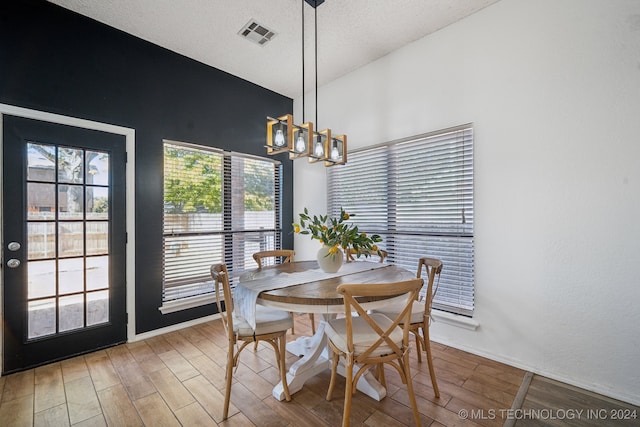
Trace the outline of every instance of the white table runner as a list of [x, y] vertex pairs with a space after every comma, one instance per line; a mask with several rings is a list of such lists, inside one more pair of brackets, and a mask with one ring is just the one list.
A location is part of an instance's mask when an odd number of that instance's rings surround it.
[[389, 266], [389, 264], [376, 264], [365, 262], [350, 262], [343, 264], [339, 271], [335, 273], [325, 273], [320, 268], [292, 273], [282, 273], [272, 277], [266, 278], [260, 278], [259, 271], [253, 276], [251, 280], [245, 281], [236, 285], [234, 293], [234, 314], [245, 319], [254, 330], [256, 326], [255, 311], [256, 313], [256, 303], [258, 296], [261, 292], [279, 289], [294, 285], [298, 285], [315, 281], [333, 278]]

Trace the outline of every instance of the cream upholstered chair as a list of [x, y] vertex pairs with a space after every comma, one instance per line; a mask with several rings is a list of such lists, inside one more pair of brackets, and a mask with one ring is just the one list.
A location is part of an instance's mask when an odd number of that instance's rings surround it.
[[[411, 280], [385, 284], [342, 284], [337, 287], [337, 291], [344, 296], [345, 310], [345, 317], [328, 321], [325, 331], [329, 340], [329, 346], [333, 354], [330, 384], [327, 395], [327, 401], [331, 399], [336, 380], [337, 367], [340, 357], [344, 358], [345, 370], [345, 396], [342, 426], [348, 426], [349, 422], [352, 396], [359, 378], [370, 368], [375, 366], [380, 382], [385, 386], [383, 364], [388, 364], [394, 367], [407, 387], [414, 419], [417, 426], [421, 425], [411, 378], [409, 360], [409, 330], [412, 302], [417, 296], [423, 284], [423, 279], [417, 278]], [[407, 298], [402, 311], [392, 318], [379, 313], [368, 313], [357, 299], [371, 297], [392, 297], [406, 294]], [[358, 369], [354, 377], [354, 367]], [[351, 312], [358, 312], [355, 317]]]
[[[227, 270], [225, 264], [216, 264], [211, 266], [210, 271], [215, 283], [216, 302], [228, 339], [228, 349], [226, 371], [226, 384], [223, 419], [227, 419], [228, 413], [233, 371], [238, 365], [240, 352], [249, 344], [253, 342], [263, 341], [269, 343], [274, 349], [286, 400], [291, 401], [286, 375], [285, 359], [286, 355], [286, 331], [292, 327], [293, 321], [291, 315], [285, 311], [272, 309], [258, 305], [256, 307], [256, 329], [254, 330], [245, 319], [236, 317], [233, 313], [233, 302]], [[220, 286], [222, 286], [225, 307], [223, 307], [220, 295]]]
[[381, 264], [385, 260], [388, 255], [387, 251], [381, 250], [375, 250], [361, 249], [356, 251], [352, 248], [347, 248], [346, 253], [346, 261], [354, 261], [357, 259], [366, 259], [370, 258], [364, 254], [368, 254], [371, 257], [379, 257], [379, 261]]
[[[258, 265], [258, 268], [262, 268], [264, 263], [264, 259], [271, 259], [275, 264], [275, 260], [279, 258], [281, 263], [288, 263], [293, 261], [295, 256], [294, 250], [283, 249], [281, 250], [272, 250], [260, 251], [253, 254], [254, 259]], [[308, 313], [311, 322], [312, 332], [315, 335], [315, 319], [313, 313]], [[292, 334], [295, 334], [295, 330], [293, 325], [292, 329]]]
[[[411, 319], [410, 330], [415, 337], [418, 362], [422, 363], [422, 349], [425, 349], [432, 384], [436, 398], [440, 396], [434, 369], [430, 344], [429, 331], [430, 317], [433, 299], [437, 290], [433, 291], [434, 283], [439, 280], [443, 265], [441, 261], [433, 258], [424, 257], [419, 259], [417, 274], [418, 279], [422, 276], [423, 267], [426, 271], [428, 276], [425, 293], [423, 300], [416, 299], [413, 304]], [[401, 305], [393, 304], [373, 311], [390, 316], [392, 316], [401, 310]]]

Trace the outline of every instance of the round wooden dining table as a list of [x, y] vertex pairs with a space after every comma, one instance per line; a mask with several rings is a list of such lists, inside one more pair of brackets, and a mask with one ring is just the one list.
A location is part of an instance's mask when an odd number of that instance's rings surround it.
[[[312, 337], [301, 337], [287, 344], [287, 351], [302, 357], [290, 366], [287, 375], [289, 390], [291, 394], [299, 391], [308, 379], [330, 368], [327, 338], [324, 332], [326, 320], [333, 318], [345, 309], [343, 298], [336, 290], [339, 284], [376, 283], [385, 284], [408, 280], [415, 278], [415, 273], [391, 264], [383, 264], [365, 261], [356, 261], [344, 264], [337, 274], [323, 274], [319, 269], [317, 261], [301, 261], [264, 267], [246, 272], [240, 276], [239, 283], [246, 287], [266, 281], [273, 282], [280, 277], [288, 283], [286, 287], [261, 291], [255, 303], [291, 312], [316, 313], [321, 315], [323, 319]], [[368, 372], [361, 377], [357, 385], [358, 390], [379, 401], [386, 396], [386, 389]], [[360, 299], [361, 304], [368, 309], [379, 308], [405, 296], [401, 295], [391, 299], [375, 298]], [[283, 384], [279, 383], [273, 388], [273, 396], [279, 400], [284, 400]], [[338, 372], [343, 373], [344, 369], [339, 367]]]

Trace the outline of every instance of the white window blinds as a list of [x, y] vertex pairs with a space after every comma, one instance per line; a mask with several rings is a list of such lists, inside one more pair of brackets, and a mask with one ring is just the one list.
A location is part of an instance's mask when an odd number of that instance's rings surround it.
[[414, 271], [421, 256], [442, 259], [443, 269], [434, 303], [434, 308], [465, 315], [472, 316], [474, 304], [473, 174], [473, 130], [470, 124], [348, 153], [350, 158], [346, 165], [330, 168], [328, 172], [329, 187], [328, 208], [330, 214], [336, 215], [342, 206], [347, 212], [355, 214], [353, 220], [364, 232], [380, 234], [384, 240], [379, 246], [389, 252], [388, 261]]
[[218, 150], [207, 147], [168, 141], [164, 141], [164, 216], [163, 303], [214, 292], [209, 270], [213, 263], [225, 263], [232, 274], [240, 274], [243, 270], [256, 266], [251, 254], [259, 250], [281, 248], [281, 208], [280, 163], [271, 160]]
[[225, 165], [226, 176], [230, 178], [225, 181], [225, 213], [225, 229], [228, 230], [225, 251], [227, 255], [227, 265], [231, 272], [231, 276], [236, 276], [248, 268], [253, 268], [257, 266], [252, 256], [256, 252], [266, 250], [281, 249], [281, 206], [280, 163], [265, 159], [233, 153], [227, 158]]

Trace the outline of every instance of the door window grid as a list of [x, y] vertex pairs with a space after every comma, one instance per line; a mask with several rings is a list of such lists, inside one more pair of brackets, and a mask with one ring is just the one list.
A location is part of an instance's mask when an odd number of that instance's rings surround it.
[[31, 142], [27, 146], [27, 275], [28, 279], [27, 298], [27, 339], [35, 339], [109, 322], [109, 162], [109, 153]]

